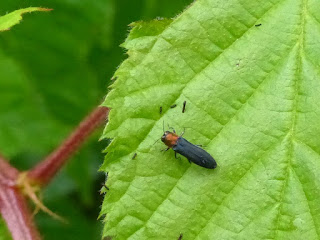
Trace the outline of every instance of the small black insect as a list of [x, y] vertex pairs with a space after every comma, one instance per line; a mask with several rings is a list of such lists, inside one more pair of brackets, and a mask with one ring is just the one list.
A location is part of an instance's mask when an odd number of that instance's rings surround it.
[[185, 111], [186, 105], [186, 101], [184, 101], [183, 104], [182, 113], [186, 112]]
[[256, 24], [255, 27], [258, 27], [262, 25], [261, 22], [260, 24]]
[[183, 236], [183, 234], [181, 232], [177, 240], [182, 240]]
[[137, 153], [134, 153], [133, 157], [132, 158], [133, 161], [136, 157], [137, 155]]
[[168, 146], [167, 151], [171, 148], [176, 152], [174, 153], [178, 153], [182, 155], [187, 158], [190, 163], [192, 162], [196, 164], [205, 168], [212, 169], [216, 168], [217, 164], [213, 157], [203, 149], [187, 141], [186, 139], [182, 138], [183, 133], [179, 136], [178, 136], [173, 129], [173, 132], [167, 131], [166, 130], [161, 138], [161, 141], [166, 145]]
[[108, 171], [106, 174], [106, 178], [105, 183], [102, 184], [102, 186], [108, 190], [110, 189], [106, 186], [106, 183], [108, 179]]
[[162, 113], [162, 106], [160, 106], [160, 111], [159, 111], [161, 115]]
[[170, 108], [174, 108], [178, 105], [176, 104], [174, 104], [170, 106]]

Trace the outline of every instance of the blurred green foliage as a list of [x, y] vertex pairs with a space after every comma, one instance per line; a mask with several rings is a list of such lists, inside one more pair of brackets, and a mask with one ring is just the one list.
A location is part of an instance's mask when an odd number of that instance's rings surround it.
[[[102, 101], [113, 74], [117, 67], [126, 57], [124, 50], [119, 47], [128, 34], [128, 24], [140, 20], [150, 20], [159, 17], [173, 17], [180, 13], [192, 0], [95, 0], [69, 1], [56, 0], [50, 1], [6, 0], [0, 2], [0, 15], [25, 7], [37, 6], [55, 9], [49, 12], [26, 14], [22, 22], [9, 31], [0, 33], [0, 153], [10, 159], [13, 165], [23, 170], [30, 168], [49, 153], [67, 136], [83, 117]], [[102, 200], [98, 193], [104, 178], [97, 170], [103, 159], [101, 152], [109, 142], [97, 142], [100, 133], [96, 133], [84, 147], [44, 192], [44, 203], [55, 212], [68, 219], [68, 225], [57, 222], [41, 212], [36, 218], [40, 230], [45, 239], [99, 239], [102, 231], [101, 223], [96, 220]]]

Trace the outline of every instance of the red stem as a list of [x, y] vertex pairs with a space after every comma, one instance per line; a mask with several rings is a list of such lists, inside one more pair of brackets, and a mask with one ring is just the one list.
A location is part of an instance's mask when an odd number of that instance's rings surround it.
[[[17, 186], [17, 181], [21, 173], [13, 167], [0, 154], [0, 214], [5, 221], [14, 240], [40, 240], [41, 237], [35, 225], [34, 224], [32, 215], [28, 207], [26, 199], [23, 195], [22, 189]], [[96, 128], [107, 119], [109, 109], [105, 107], [98, 107], [84, 120], [80, 124], [77, 128], [57, 149], [41, 162], [28, 172], [26, 181], [32, 180], [41, 185], [47, 184], [70, 157]]]
[[74, 152], [78, 150], [80, 146], [95, 129], [106, 120], [109, 112], [109, 108], [105, 107], [98, 107], [88, 116], [84, 119], [74, 131], [58, 148], [32, 169], [28, 173], [28, 178], [40, 185], [46, 185], [55, 175], [67, 161]]
[[18, 170], [14, 168], [0, 155], [0, 213], [2, 217], [5, 221], [13, 239], [18, 240], [22, 239], [29, 240], [36, 240], [41, 239], [38, 231], [33, 222], [32, 216], [28, 208], [26, 200], [23, 196], [19, 189], [15, 188], [16, 182], [17, 177], [18, 178], [19, 174]]
[[5, 158], [0, 155], [0, 184], [9, 186], [13, 186], [15, 185], [15, 181], [19, 173], [18, 170], [12, 167]]
[[40, 240], [41, 238], [39, 233], [36, 227], [33, 222], [32, 215], [27, 205], [26, 199], [23, 196], [19, 189], [14, 188], [10, 187], [5, 187], [0, 183], [0, 209], [1, 215], [7, 224], [7, 226], [12, 235], [13, 240]]

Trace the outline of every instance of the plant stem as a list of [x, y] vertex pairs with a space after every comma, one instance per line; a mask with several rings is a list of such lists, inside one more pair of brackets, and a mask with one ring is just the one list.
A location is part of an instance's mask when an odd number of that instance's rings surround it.
[[19, 173], [18, 170], [12, 167], [5, 158], [0, 155], [0, 184], [2, 185], [13, 186], [15, 185], [15, 181], [17, 178]]
[[32, 215], [29, 210], [27, 204], [26, 200], [23, 196], [19, 189], [15, 188], [16, 183], [19, 173], [19, 171], [11, 166], [1, 155], [0, 157], [0, 213], [2, 217], [5, 221], [13, 239], [18, 240], [22, 239], [29, 240], [37, 240], [41, 239], [38, 231], [33, 222]]
[[40, 240], [41, 237], [33, 221], [32, 215], [28, 207], [27, 201], [23, 194], [23, 190], [22, 188], [24, 181], [30, 181], [38, 185], [43, 186], [47, 184], [63, 166], [71, 156], [97, 127], [106, 120], [109, 112], [109, 109], [105, 107], [99, 107], [85, 118], [68, 138], [53, 152], [41, 162], [35, 166], [32, 170], [28, 171], [26, 177], [23, 182], [19, 182], [23, 173], [20, 173], [17, 169], [13, 167], [0, 155], [0, 214], [5, 221], [9, 230], [11, 232], [13, 240]]
[[23, 196], [19, 189], [10, 187], [5, 187], [0, 183], [0, 209], [1, 215], [5, 221], [10, 232], [14, 240], [40, 240], [41, 238], [39, 233], [33, 221], [32, 215], [27, 205], [26, 199]]
[[67, 161], [71, 156], [74, 153], [78, 150], [81, 145], [93, 131], [105, 121], [106, 121], [109, 112], [109, 108], [105, 107], [98, 107], [82, 121], [79, 125], [71, 134], [58, 148], [32, 169], [28, 173], [28, 178], [32, 181], [39, 185], [43, 186], [50, 182], [50, 181]]

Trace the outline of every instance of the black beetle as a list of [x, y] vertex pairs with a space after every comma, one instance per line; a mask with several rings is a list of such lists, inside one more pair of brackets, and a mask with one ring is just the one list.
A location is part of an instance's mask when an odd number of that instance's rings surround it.
[[205, 168], [212, 169], [216, 168], [217, 164], [213, 157], [203, 149], [191, 143], [182, 137], [182, 136], [184, 132], [179, 136], [175, 133], [174, 129], [173, 132], [167, 131], [166, 130], [161, 138], [161, 141], [166, 145], [169, 147], [165, 150], [169, 150], [171, 148], [176, 152], [174, 153], [178, 153], [182, 155], [187, 158], [190, 163], [192, 162], [196, 164]]

